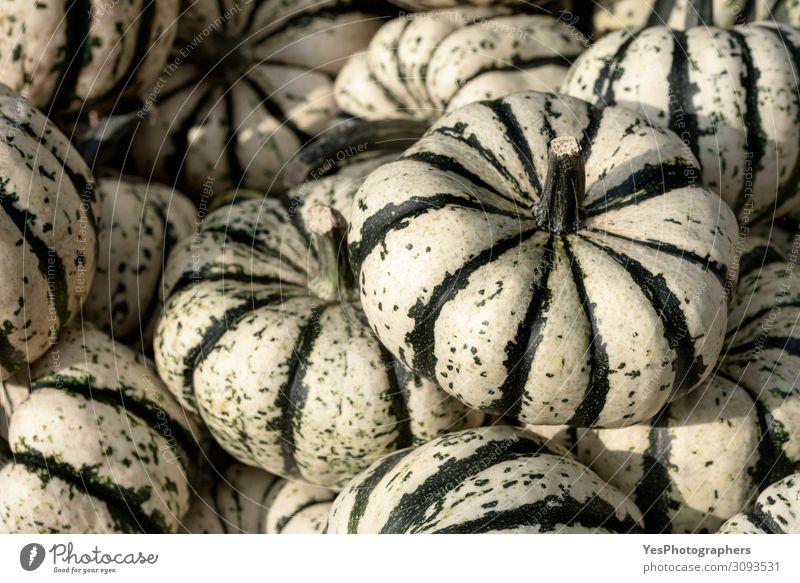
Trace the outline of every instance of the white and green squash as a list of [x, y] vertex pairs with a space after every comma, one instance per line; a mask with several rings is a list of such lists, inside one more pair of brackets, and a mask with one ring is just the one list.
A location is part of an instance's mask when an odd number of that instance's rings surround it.
[[771, 220], [790, 211], [800, 200], [800, 104], [796, 94], [797, 72], [800, 68], [800, 32], [787, 25], [761, 22], [727, 29], [698, 25], [679, 31], [660, 26], [639, 30], [614, 32], [602, 38], [577, 59], [563, 85], [562, 92], [602, 106], [617, 105], [627, 107], [680, 135], [702, 166], [702, 184], [720, 195], [733, 209], [742, 224]]
[[800, 388], [796, 385], [800, 370], [800, 274], [790, 260], [761, 236], [770, 233], [767, 227], [747, 238], [739, 269], [740, 280], [730, 308], [726, 341], [719, 366], [708, 383], [685, 398], [672, 403], [647, 423], [621, 429], [563, 431], [552, 438], [574, 451], [579, 459], [632, 498], [643, 511], [647, 532], [715, 532], [724, 521], [747, 508], [761, 488], [800, 469]]
[[2, 0], [0, 4], [0, 58], [4, 66], [0, 69], [0, 81], [25, 96], [34, 104], [51, 112], [78, 112], [96, 108], [115, 109], [123, 98], [142, 96], [163, 73], [175, 35], [180, 0], [136, 0], [116, 1], [82, 0], [78, 1], [40, 0], [33, 2]]
[[263, 192], [273, 187], [276, 176], [295, 151], [322, 130], [337, 111], [333, 96], [333, 78], [348, 56], [364, 48], [382, 22], [397, 11], [383, 2], [352, 0], [294, 0], [290, 2], [222, 0], [196, 0], [183, 14], [174, 56], [176, 64], [153, 89], [145, 106], [150, 118], [139, 127], [133, 143], [133, 155], [140, 174], [155, 177], [201, 200], [241, 186]]
[[366, 323], [357, 300], [357, 291], [346, 256], [346, 223], [360, 179], [345, 175], [304, 184], [280, 199], [258, 197], [223, 207], [205, 216], [202, 233], [180, 244], [169, 259], [165, 276], [167, 299], [156, 333], [155, 357], [162, 379], [187, 409], [199, 412], [216, 441], [237, 460], [281, 476], [336, 490], [382, 455], [431, 438], [446, 430], [473, 426], [483, 418], [436, 387], [407, 370], [385, 350]]
[[191, 509], [184, 522], [184, 528], [188, 533], [201, 534], [234, 534], [241, 533], [260, 534], [322, 534], [326, 528], [331, 505], [336, 493], [331, 490], [278, 478], [259, 469], [238, 464], [234, 464], [208, 486], [194, 501]]
[[392, 20], [383, 25], [373, 38], [367, 50], [351, 57], [336, 79], [335, 96], [338, 105], [345, 113], [368, 119], [396, 118], [434, 121], [445, 112], [475, 101], [498, 98], [513, 92], [527, 90], [558, 91], [572, 61], [584, 50], [584, 44], [562, 23], [545, 15], [520, 13], [504, 6], [440, 11]]
[[795, 473], [771, 485], [759, 495], [753, 509], [745, 513], [736, 515], [724, 523], [718, 532], [722, 534], [800, 534], [800, 473]]
[[141, 342], [149, 351], [157, 317], [163, 305], [161, 278], [169, 253], [178, 242], [190, 236], [196, 230], [197, 212], [191, 201], [178, 191], [157, 183], [130, 176], [115, 175], [98, 179], [97, 187], [102, 201], [99, 253], [96, 274], [90, 293], [83, 307], [83, 316], [116, 339]]
[[63, 331], [52, 351], [31, 366], [30, 397], [16, 408], [11, 418], [8, 438], [14, 461], [0, 469], [0, 533], [35, 533], [176, 532], [189, 507], [191, 490], [190, 481], [200, 460], [197, 442], [200, 437], [197, 427], [173, 399], [152, 369], [145, 366], [129, 348], [116, 344], [104, 333], [90, 325], [71, 325]]
[[357, 477], [339, 494], [333, 504], [328, 526], [328, 533], [451, 533], [625, 533], [641, 531], [641, 513], [632, 502], [585, 467], [569, 458], [550, 453], [537, 438], [516, 428], [498, 426], [464, 431], [439, 437], [415, 449], [407, 449], [389, 455], [378, 461]]
[[26, 363], [36, 360], [49, 348], [60, 330], [77, 314], [91, 287], [95, 269], [97, 249], [97, 217], [99, 206], [90, 170], [67, 138], [37, 109], [4, 86], [0, 85], [0, 157], [3, 161], [0, 179], [0, 325], [0, 379], [7, 378]]
[[468, 105], [445, 116], [395, 162], [384, 165], [370, 174], [360, 189], [353, 210], [349, 240], [351, 261], [357, 271], [362, 305], [372, 329], [393, 355], [473, 408], [531, 423], [614, 427], [649, 420], [667, 401], [694, 388], [711, 372], [723, 344], [726, 317], [725, 282], [732, 258], [737, 222], [719, 197], [699, 185], [696, 162], [675, 134], [649, 125], [642, 117], [621, 108], [596, 109], [586, 102], [553, 94], [523, 92], [498, 100]]
[[[595, 0], [593, 24], [594, 32], [598, 37], [611, 31], [636, 29], [654, 26], [668, 26], [674, 29], [681, 29], [685, 27], [686, 19], [692, 9], [692, 0]], [[727, 27], [762, 20], [786, 23], [796, 26], [800, 23], [800, 2], [796, 0], [710, 0], [713, 7], [712, 15], [704, 17], [701, 25]], [[578, 3], [587, 0], [573, 0]]]
[[[430, 11], [447, 8], [459, 8], [467, 6], [475, 6], [482, 7], [489, 6], [518, 5], [523, 4], [517, 0], [390, 0], [391, 3], [406, 9], [416, 11]], [[525, 2], [526, 5], [538, 5], [553, 4], [552, 0], [538, 0], [535, 2]]]

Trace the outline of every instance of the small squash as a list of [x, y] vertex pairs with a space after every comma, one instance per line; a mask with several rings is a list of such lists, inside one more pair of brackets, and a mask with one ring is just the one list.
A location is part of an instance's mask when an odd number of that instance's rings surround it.
[[186, 408], [199, 413], [220, 445], [240, 462], [286, 477], [329, 488], [339, 488], [381, 455], [427, 440], [446, 430], [472, 426], [483, 419], [431, 383], [416, 376], [391, 357], [364, 322], [345, 249], [346, 220], [360, 179], [345, 175], [304, 184], [280, 199], [258, 197], [220, 208], [205, 217], [201, 233], [178, 246], [168, 261], [165, 281], [168, 297], [156, 334], [155, 357], [162, 378]]
[[[611, 31], [666, 25], [675, 30], [685, 27], [686, 18], [693, 9], [693, 0], [596, 0], [593, 22], [595, 33], [599, 36]], [[704, 16], [701, 24], [720, 27], [727, 27], [762, 20], [787, 23], [796, 26], [800, 23], [800, 4], [795, 0], [711, 0], [713, 11], [711, 16]], [[700, 5], [695, 0], [694, 5]], [[574, 0], [580, 2], [586, 0]]]
[[[516, 5], [520, 4], [519, 0], [390, 0], [391, 3], [403, 8], [416, 11], [429, 11], [446, 8], [458, 8], [466, 6], [487, 6]], [[537, 0], [535, 4], [545, 4], [552, 3], [552, 0]]]
[[250, 533], [283, 534], [320, 534], [325, 531], [332, 502], [336, 495], [333, 491], [306, 484], [281, 479], [261, 470], [239, 464], [233, 464], [193, 502], [192, 508], [183, 525], [188, 533], [221, 534]]
[[620, 108], [596, 109], [586, 102], [559, 95], [528, 92], [466, 106], [445, 116], [396, 161], [371, 172], [359, 191], [353, 209], [349, 240], [351, 260], [359, 273], [361, 304], [376, 335], [399, 360], [475, 409], [532, 423], [607, 427], [629, 425], [651, 418], [667, 401], [694, 388], [710, 373], [722, 346], [727, 303], [724, 296], [727, 269], [731, 264], [736, 224], [730, 209], [696, 180], [696, 162], [675, 134], [648, 125], [643, 118]]
[[331, 0], [295, 0], [291, 2], [222, 0], [196, 0], [184, 11], [175, 48], [174, 65], [157, 81], [143, 108], [152, 115], [136, 132], [132, 153], [141, 175], [152, 175], [202, 201], [233, 188], [244, 187], [262, 191], [273, 188], [276, 176], [295, 151], [323, 129], [337, 111], [333, 98], [333, 77], [348, 56], [364, 47], [384, 19], [396, 11], [381, 1]]
[[591, 430], [557, 436], [556, 441], [571, 447], [579, 459], [631, 497], [643, 511], [647, 532], [715, 532], [725, 520], [744, 510], [763, 487], [784, 477], [800, 468], [800, 387], [796, 386], [800, 370], [800, 274], [789, 258], [768, 243], [769, 227], [748, 236], [740, 266], [740, 281], [731, 305], [726, 342], [718, 368], [711, 380], [686, 398], [673, 402], [646, 424], [621, 429]]
[[0, 379], [7, 378], [23, 365], [40, 357], [52, 344], [60, 331], [78, 312], [91, 287], [95, 269], [97, 249], [97, 215], [99, 207], [91, 174], [87, 166], [65, 136], [37, 109], [0, 84], [0, 158], [4, 161], [0, 178], [0, 323]]
[[175, 532], [189, 507], [191, 488], [189, 482], [199, 462], [196, 425], [174, 401], [153, 370], [146, 367], [129, 348], [113, 343], [109, 337], [90, 325], [71, 325], [62, 332], [54, 349], [31, 367], [30, 397], [16, 408], [10, 421], [9, 441], [14, 461], [0, 469], [0, 533], [32, 533]]
[[734, 210], [743, 225], [771, 219], [790, 211], [800, 200], [800, 104], [796, 94], [797, 72], [800, 68], [800, 30], [768, 21], [726, 29], [697, 25], [680, 32], [659, 25], [643, 30], [614, 32], [602, 38], [577, 59], [563, 85], [562, 92], [603, 106], [616, 105], [627, 107], [679, 135], [702, 165], [702, 184], [720, 195]]
[[398, 18], [383, 25], [373, 38], [367, 50], [351, 57], [337, 77], [335, 87], [336, 102], [344, 112], [368, 119], [402, 118], [434, 121], [445, 112], [475, 101], [497, 98], [516, 91], [530, 90], [557, 91], [571, 63], [585, 48], [581, 41], [558, 21], [543, 15], [516, 13], [509, 9], [495, 7], [440, 11]]
[[754, 507], [751, 511], [734, 516], [724, 523], [718, 532], [722, 534], [800, 534], [800, 473], [795, 473], [771, 485], [759, 495]]
[[58, 112], [72, 112], [92, 107], [114, 108], [122, 96], [141, 96], [163, 72], [175, 34], [180, 0], [118, 0], [71, 2], [59, 0], [39, 0], [32, 2], [1, 0], [0, 5], [0, 20], [3, 24], [0, 39], [0, 57], [4, 65], [0, 70], [0, 81], [26, 96], [36, 106]]
[[156, 321], [163, 305], [160, 283], [167, 258], [174, 245], [190, 236], [196, 228], [196, 209], [189, 199], [180, 192], [159, 184], [128, 176], [109, 176], [98, 180], [97, 188], [103, 201], [97, 270], [93, 285], [83, 308], [84, 317], [117, 339], [136, 340], [140, 338], [149, 353]]
[[641, 529], [641, 514], [634, 504], [583, 466], [567, 457], [553, 455], [534, 437], [516, 428], [497, 426], [463, 431], [439, 437], [415, 449], [407, 449], [385, 456], [355, 478], [333, 503], [328, 528], [328, 533], [583, 533], [636, 532]]

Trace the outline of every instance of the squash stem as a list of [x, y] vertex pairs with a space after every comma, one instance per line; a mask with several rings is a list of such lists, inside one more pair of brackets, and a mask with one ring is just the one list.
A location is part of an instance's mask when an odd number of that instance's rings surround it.
[[695, 27], [700, 27], [713, 26], [713, 0], [688, 0], [686, 7], [686, 12], [684, 25], [686, 30]]
[[585, 169], [581, 150], [577, 140], [571, 136], [554, 138], [550, 143], [549, 152], [549, 166], [540, 201], [532, 206], [534, 218], [539, 228], [555, 234], [574, 231], [581, 226], [581, 207], [585, 193]]
[[334, 167], [344, 165], [356, 156], [376, 151], [404, 151], [426, 132], [430, 124], [424, 121], [392, 119], [370, 121], [353, 118], [341, 122], [330, 128], [298, 152], [296, 156], [289, 162], [282, 173], [284, 184], [288, 187], [296, 186], [309, 179], [317, 179], [329, 173]]
[[339, 211], [329, 205], [314, 205], [308, 209], [305, 223], [316, 244], [319, 265], [317, 274], [309, 280], [309, 290], [312, 294], [326, 301], [352, 301], [356, 295], [355, 278], [348, 259], [346, 239], [347, 235], [347, 222]]

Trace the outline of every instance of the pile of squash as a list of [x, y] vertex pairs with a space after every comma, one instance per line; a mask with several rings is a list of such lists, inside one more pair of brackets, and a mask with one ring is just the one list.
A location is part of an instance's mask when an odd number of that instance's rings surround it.
[[800, 533], [800, 28], [796, 2], [687, 0], [397, 1], [142, 0], [104, 4], [0, 1], [0, 137], [0, 532], [251, 533]]

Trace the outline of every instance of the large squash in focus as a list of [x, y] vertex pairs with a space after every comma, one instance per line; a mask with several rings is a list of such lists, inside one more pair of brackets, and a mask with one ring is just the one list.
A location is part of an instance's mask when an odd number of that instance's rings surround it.
[[733, 213], [716, 195], [699, 184], [697, 162], [675, 134], [648, 124], [642, 117], [621, 108], [596, 109], [586, 102], [553, 94], [528, 92], [466, 106], [445, 116], [396, 161], [379, 167], [363, 182], [353, 207], [349, 244], [352, 263], [357, 270], [362, 306], [376, 335], [396, 357], [473, 408], [533, 423], [615, 427], [649, 420], [666, 402], [693, 389], [710, 373], [719, 355], [725, 332], [727, 279], [737, 228]]

